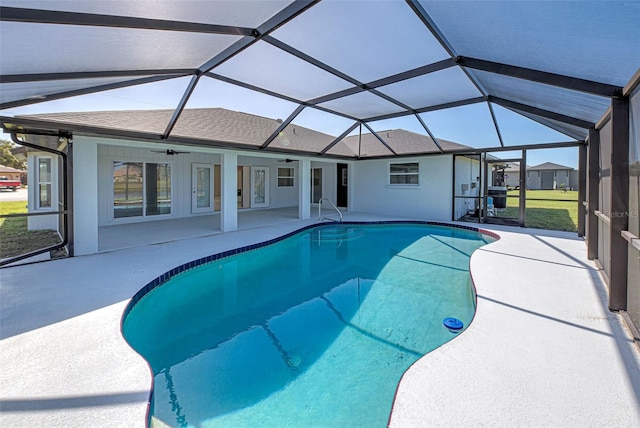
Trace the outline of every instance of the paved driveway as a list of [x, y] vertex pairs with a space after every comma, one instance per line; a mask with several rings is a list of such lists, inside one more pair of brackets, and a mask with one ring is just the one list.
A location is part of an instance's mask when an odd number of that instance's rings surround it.
[[21, 188], [16, 191], [14, 191], [7, 189], [0, 189], [0, 202], [9, 201], [27, 201], [28, 196], [28, 192], [26, 188]]

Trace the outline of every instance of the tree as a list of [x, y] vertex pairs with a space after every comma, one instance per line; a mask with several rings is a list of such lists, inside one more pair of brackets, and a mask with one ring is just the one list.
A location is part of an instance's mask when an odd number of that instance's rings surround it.
[[22, 170], [26, 170], [26, 161], [19, 160], [11, 153], [11, 149], [18, 147], [12, 142], [4, 140], [0, 140], [0, 165], [14, 168]]

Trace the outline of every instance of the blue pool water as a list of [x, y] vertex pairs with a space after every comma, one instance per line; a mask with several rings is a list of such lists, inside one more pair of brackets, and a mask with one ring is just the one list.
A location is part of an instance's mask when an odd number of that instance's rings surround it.
[[468, 270], [470, 254], [493, 239], [474, 231], [421, 224], [335, 224], [309, 229], [270, 245], [225, 258], [182, 272], [144, 295], [130, 309], [123, 322], [124, 337], [151, 365], [154, 377], [153, 417], [170, 426], [275, 427], [315, 427], [386, 426], [397, 385], [405, 370], [420, 357], [456, 336], [442, 325], [443, 318], [456, 317], [467, 326], [473, 318], [475, 303]]

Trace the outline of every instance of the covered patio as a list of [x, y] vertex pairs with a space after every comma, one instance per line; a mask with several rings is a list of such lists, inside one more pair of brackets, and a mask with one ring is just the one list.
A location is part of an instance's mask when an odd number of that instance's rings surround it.
[[[104, 252], [153, 244], [157, 244], [186, 239], [210, 236], [223, 233], [220, 227], [220, 213], [211, 215], [156, 221], [152, 222], [134, 223], [100, 227], [98, 236], [99, 242], [99, 252]], [[279, 225], [298, 222], [298, 207], [287, 207], [281, 208], [254, 210], [241, 210], [238, 214], [238, 230], [244, 230], [267, 226]], [[321, 208], [321, 217], [335, 220], [339, 219], [338, 213], [333, 209]], [[311, 209], [313, 220], [318, 220], [318, 210], [316, 206]]]

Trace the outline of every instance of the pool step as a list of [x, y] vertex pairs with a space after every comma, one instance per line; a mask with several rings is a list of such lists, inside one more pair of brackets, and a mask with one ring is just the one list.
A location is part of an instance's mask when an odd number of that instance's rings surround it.
[[314, 241], [334, 241], [355, 238], [363, 235], [363, 231], [361, 228], [344, 226], [329, 226], [315, 229], [309, 232], [310, 239]]

